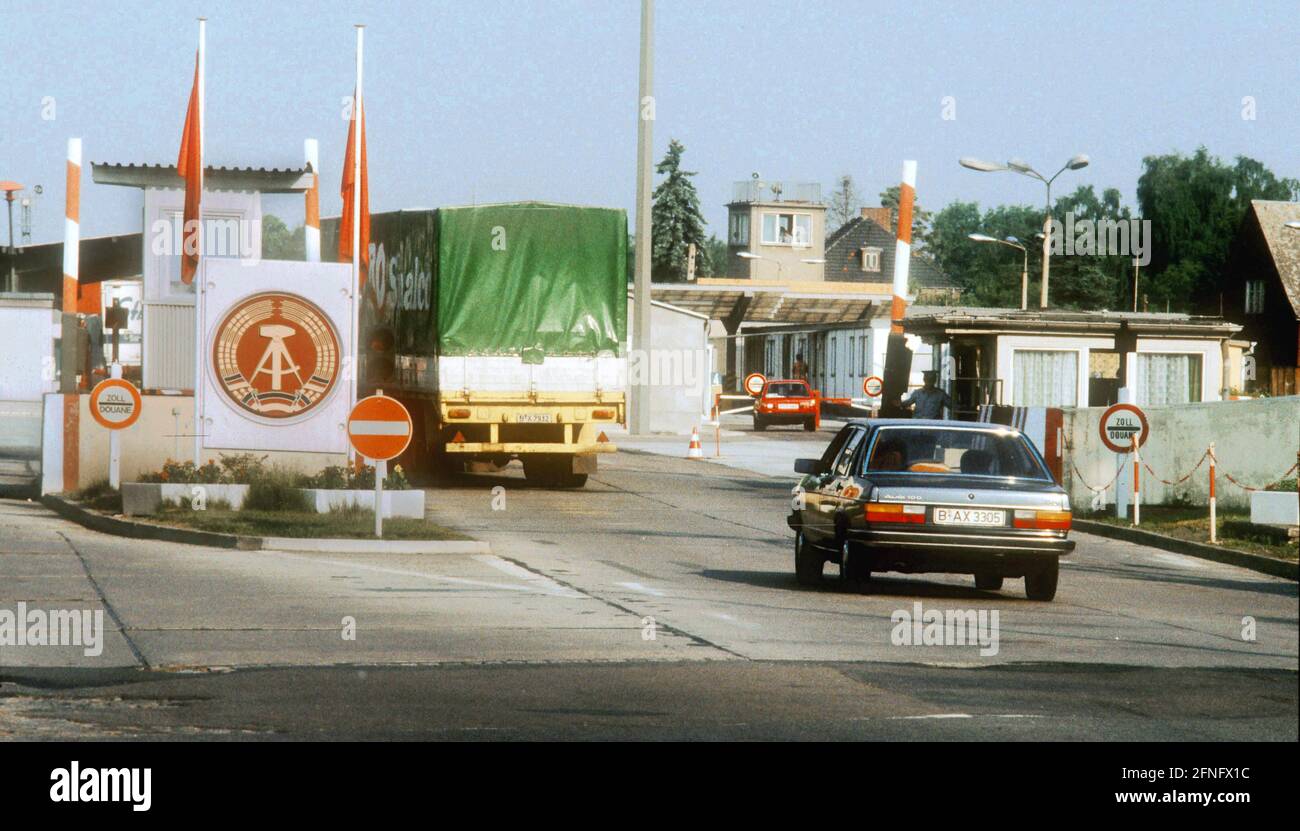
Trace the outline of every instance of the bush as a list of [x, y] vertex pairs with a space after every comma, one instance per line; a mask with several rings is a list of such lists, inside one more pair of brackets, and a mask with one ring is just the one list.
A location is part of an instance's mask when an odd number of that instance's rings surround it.
[[73, 494], [75, 500], [94, 510], [116, 513], [122, 513], [122, 497], [118, 490], [112, 488], [109, 484], [107, 478], [93, 482], [85, 488]]
[[1296, 492], [1297, 488], [1297, 478], [1290, 478], [1268, 485], [1265, 489], [1266, 491], [1275, 492], [1279, 491], [1284, 492]]
[[[349, 466], [329, 466], [313, 476], [303, 477], [301, 487], [324, 489], [355, 489], [370, 490], [374, 488], [375, 480], [375, 470], [373, 466], [364, 465], [359, 472]], [[384, 480], [384, 488], [390, 490], [405, 490], [410, 488], [410, 484], [406, 477], [401, 465], [394, 465]]]
[[300, 476], [278, 467], [265, 470], [258, 479], [249, 483], [249, 490], [240, 509], [246, 511], [283, 511], [306, 512], [314, 510], [306, 494], [301, 489]]

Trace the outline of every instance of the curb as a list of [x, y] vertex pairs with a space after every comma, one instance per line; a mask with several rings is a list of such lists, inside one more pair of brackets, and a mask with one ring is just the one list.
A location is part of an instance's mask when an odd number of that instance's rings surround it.
[[1300, 564], [1208, 544], [1174, 538], [1158, 533], [1076, 518], [1073, 522], [1073, 529], [1086, 533], [1132, 542], [1194, 557], [1236, 566], [1269, 575], [1292, 580], [1300, 580]]
[[398, 540], [386, 541], [366, 539], [258, 537], [179, 528], [110, 517], [86, 509], [59, 496], [47, 494], [40, 498], [41, 503], [62, 517], [95, 531], [125, 537], [248, 551], [257, 550], [324, 553], [483, 554], [491, 553], [490, 543], [474, 540]]

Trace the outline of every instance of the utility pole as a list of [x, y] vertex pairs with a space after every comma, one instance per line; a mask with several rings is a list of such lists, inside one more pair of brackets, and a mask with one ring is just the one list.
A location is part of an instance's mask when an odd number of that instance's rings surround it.
[[649, 361], [651, 314], [650, 280], [651, 260], [651, 161], [655, 107], [653, 94], [653, 0], [641, 0], [641, 16], [637, 148], [637, 190], [634, 279], [634, 315], [632, 337], [632, 353], [629, 357], [629, 368], [638, 367], [634, 377], [630, 377], [631, 409], [630, 432], [635, 435], [646, 435], [650, 429], [648, 369]]

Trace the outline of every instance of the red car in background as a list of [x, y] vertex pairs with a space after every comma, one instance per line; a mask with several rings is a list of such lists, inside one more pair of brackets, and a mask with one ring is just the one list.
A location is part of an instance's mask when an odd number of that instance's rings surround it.
[[806, 381], [792, 379], [766, 380], [761, 392], [756, 398], [753, 411], [753, 425], [755, 431], [763, 431], [770, 425], [802, 424], [806, 431], [815, 431], [819, 426], [820, 421], [819, 402]]

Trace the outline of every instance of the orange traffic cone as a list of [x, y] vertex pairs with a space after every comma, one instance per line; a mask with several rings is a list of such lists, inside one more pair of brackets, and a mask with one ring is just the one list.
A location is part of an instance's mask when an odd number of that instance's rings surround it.
[[698, 427], [693, 427], [687, 457], [689, 459], [703, 459], [704, 457], [698, 431]]

